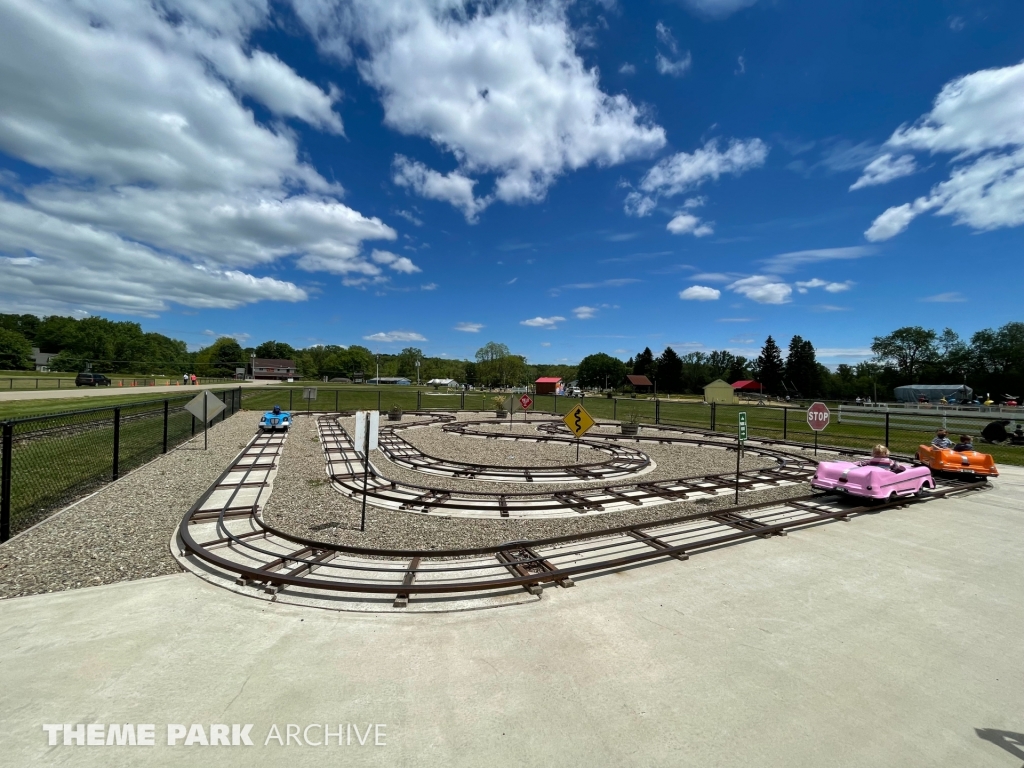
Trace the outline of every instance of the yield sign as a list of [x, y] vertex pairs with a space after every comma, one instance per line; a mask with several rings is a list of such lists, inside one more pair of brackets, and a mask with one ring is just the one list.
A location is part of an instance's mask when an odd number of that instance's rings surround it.
[[821, 402], [816, 402], [809, 407], [807, 414], [807, 422], [811, 429], [815, 431], [822, 431], [828, 426], [830, 419], [830, 412], [827, 406]]
[[595, 425], [595, 421], [584, 409], [581, 405], [576, 405], [573, 409], [569, 411], [563, 419], [563, 421], [572, 433], [578, 438], [580, 437]]
[[210, 421], [222, 412], [227, 406], [209, 390], [204, 390], [201, 394], [192, 399], [189, 403], [185, 405], [185, 409], [198, 419], [201, 422], [206, 421]]
[[524, 394], [519, 400], [519, 402], [523, 410], [528, 410], [533, 403], [532, 399], [530, 398], [528, 394]]

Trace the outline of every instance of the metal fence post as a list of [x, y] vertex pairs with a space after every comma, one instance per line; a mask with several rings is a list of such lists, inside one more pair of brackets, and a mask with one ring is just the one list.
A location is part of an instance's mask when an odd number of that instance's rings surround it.
[[289, 411], [293, 410], [292, 409], [293, 403], [293, 397], [294, 389], [290, 387], [289, 392]]
[[715, 431], [716, 421], [716, 403], [713, 402], [711, 405], [711, 413], [710, 420], [711, 418], [711, 423], [710, 427], [711, 431]]
[[421, 390], [417, 389], [417, 410], [421, 410]]
[[656, 399], [655, 402], [655, 424], [660, 424], [660, 401]]
[[886, 412], [885, 417], [885, 439], [884, 443], [887, 447], [889, 445], [890, 437], [890, 416], [889, 412]]
[[119, 459], [120, 437], [120, 421], [121, 411], [120, 407], [114, 407], [114, 414], [113, 447], [112, 470], [112, 480], [117, 480], [119, 476]]
[[378, 385], [378, 403], [377, 407], [378, 413], [381, 409], [381, 393], [379, 387], [379, 383]]
[[169, 399], [164, 399], [163, 418], [163, 432], [162, 441], [163, 445], [162, 449], [162, 453], [166, 454], [168, 449], [168, 430], [169, 408]]
[[13, 423], [9, 421], [3, 424], [2, 442], [2, 468], [0, 486], [0, 542], [5, 542], [10, 538], [11, 520], [11, 495], [12, 473], [13, 435]]
[[339, 409], [339, 390], [336, 389], [335, 394], [335, 413], [340, 412]]
[[788, 439], [788, 409], [784, 407], [783, 410], [783, 439], [786, 440]]
[[613, 421], [618, 419], [617, 418], [617, 398], [613, 398]]
[[194, 437], [195, 435], [195, 418], [193, 415], [191, 418], [191, 436]]
[[465, 391], [464, 389], [461, 393], [461, 399], [460, 410], [465, 410]]
[[554, 402], [553, 409], [554, 413], [556, 414], [558, 413], [557, 402], [557, 391], [556, 391], [553, 396], [553, 404]]

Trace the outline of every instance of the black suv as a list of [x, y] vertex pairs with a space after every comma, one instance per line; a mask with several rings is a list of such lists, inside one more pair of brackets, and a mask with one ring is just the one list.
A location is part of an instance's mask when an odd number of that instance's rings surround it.
[[77, 374], [75, 381], [76, 386], [87, 386], [110, 385], [112, 380], [102, 374], [87, 372]]

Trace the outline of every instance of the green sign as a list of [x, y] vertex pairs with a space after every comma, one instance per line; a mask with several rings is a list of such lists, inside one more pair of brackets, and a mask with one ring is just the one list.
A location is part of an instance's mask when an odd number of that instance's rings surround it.
[[739, 412], [738, 435], [738, 439], [741, 443], [747, 439], [747, 416], [746, 412]]

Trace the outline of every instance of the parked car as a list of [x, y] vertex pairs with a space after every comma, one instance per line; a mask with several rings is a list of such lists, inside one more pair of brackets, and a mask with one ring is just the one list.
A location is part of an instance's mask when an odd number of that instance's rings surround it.
[[941, 449], [934, 446], [921, 444], [917, 452], [917, 459], [933, 471], [971, 475], [975, 475], [984, 478], [990, 476], [996, 477], [999, 473], [992, 456], [988, 454], [972, 451], [955, 451], [951, 449]]
[[111, 385], [111, 381], [106, 375], [90, 372], [82, 372], [77, 375], [75, 381], [76, 386], [107, 386]]
[[928, 466], [907, 466], [893, 462], [888, 465], [873, 463], [869, 461], [855, 463], [843, 461], [819, 463], [811, 482], [812, 488], [882, 501], [898, 497], [915, 496], [927, 488], [934, 488], [935, 484]]

